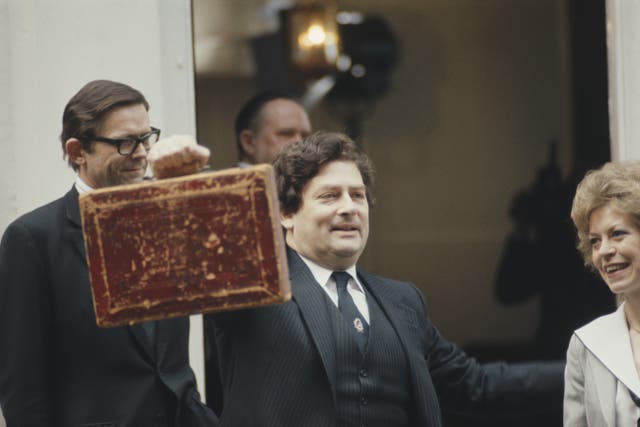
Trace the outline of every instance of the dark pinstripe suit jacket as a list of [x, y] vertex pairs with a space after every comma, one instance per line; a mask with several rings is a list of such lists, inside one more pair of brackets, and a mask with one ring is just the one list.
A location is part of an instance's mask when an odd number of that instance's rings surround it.
[[[222, 385], [221, 426], [323, 427], [336, 426], [335, 384], [336, 378], [336, 351], [322, 289], [317, 284], [307, 267], [295, 252], [289, 249], [288, 254], [293, 300], [281, 305], [214, 315], [207, 318], [209, 332], [214, 330]], [[462, 411], [533, 411], [551, 402], [561, 402], [563, 366], [539, 364], [507, 365], [503, 363], [480, 365], [453, 344], [444, 340], [427, 317], [425, 302], [420, 291], [412, 284], [386, 279], [359, 271], [359, 275], [366, 289], [377, 301], [396, 331], [406, 355], [411, 375], [411, 392], [414, 412], [411, 416], [414, 426], [441, 426], [440, 404]]]
[[146, 426], [175, 425], [178, 420], [161, 420], [156, 416], [173, 412], [177, 414], [180, 426], [205, 426], [212, 422], [213, 414], [200, 403], [195, 387], [195, 380], [188, 363], [188, 319], [182, 318], [158, 322], [156, 352], [151, 349], [142, 327], [138, 325], [102, 329], [97, 327], [91, 297], [80, 222], [77, 191], [73, 188], [65, 196], [14, 221], [5, 231], [0, 248], [0, 400], [8, 426]]

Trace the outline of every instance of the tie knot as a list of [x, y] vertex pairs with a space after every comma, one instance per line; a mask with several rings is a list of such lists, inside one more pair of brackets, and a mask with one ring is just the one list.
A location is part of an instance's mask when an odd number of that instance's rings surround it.
[[348, 283], [351, 276], [349, 273], [342, 271], [335, 271], [337, 272], [333, 272], [333, 276], [336, 282], [336, 285], [338, 290], [342, 290], [346, 289]]

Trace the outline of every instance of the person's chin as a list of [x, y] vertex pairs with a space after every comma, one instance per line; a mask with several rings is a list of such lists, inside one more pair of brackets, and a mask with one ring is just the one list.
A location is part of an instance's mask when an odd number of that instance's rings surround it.
[[607, 281], [605, 280], [610, 289], [612, 293], [617, 294], [640, 294], [640, 284], [636, 278], [624, 278], [627, 280]]
[[362, 246], [359, 238], [357, 241], [345, 242], [341, 242], [341, 244], [337, 244], [334, 248], [334, 252], [340, 256], [346, 258], [350, 258], [355, 256], [357, 257], [362, 250]]

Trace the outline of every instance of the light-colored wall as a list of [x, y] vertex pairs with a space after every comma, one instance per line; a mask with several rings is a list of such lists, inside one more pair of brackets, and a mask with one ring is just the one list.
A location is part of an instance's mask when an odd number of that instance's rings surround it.
[[[515, 192], [533, 181], [537, 167], [546, 161], [548, 141], [559, 140], [559, 157], [564, 173], [568, 172], [571, 155], [571, 137], [567, 65], [565, 61], [567, 24], [564, 0], [495, 0], [367, 1], [340, 1], [341, 8], [382, 14], [395, 31], [402, 48], [401, 60], [392, 78], [393, 90], [379, 102], [364, 124], [362, 144], [377, 166], [376, 198], [378, 202], [373, 211], [372, 230], [363, 265], [374, 272], [415, 282], [427, 295], [432, 319], [449, 339], [459, 342], [525, 340], [532, 334], [537, 321], [536, 301], [510, 309], [497, 305], [493, 298], [494, 273], [504, 238], [510, 227], [506, 211]], [[199, 139], [212, 147], [215, 167], [234, 165], [233, 117], [244, 100], [253, 92], [253, 82], [246, 77], [197, 79]], [[313, 127], [337, 130], [345, 128], [320, 107], [312, 112]]]
[[608, 56], [610, 131], [612, 143], [612, 160], [640, 160], [640, 155], [640, 82], [639, 76], [640, 66], [640, 29], [637, 24], [640, 13], [640, 3], [632, 0], [607, 0], [607, 34]]

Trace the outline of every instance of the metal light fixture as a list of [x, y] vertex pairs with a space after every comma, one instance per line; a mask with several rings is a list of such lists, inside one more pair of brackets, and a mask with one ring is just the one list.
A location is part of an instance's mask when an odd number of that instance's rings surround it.
[[334, 2], [327, 1], [322, 3], [317, 2], [305, 3], [300, 3], [287, 10], [284, 16], [285, 25], [288, 33], [291, 63], [295, 69], [304, 74], [311, 75], [320, 75], [334, 69], [340, 54], [340, 43], [336, 18], [337, 8]]

